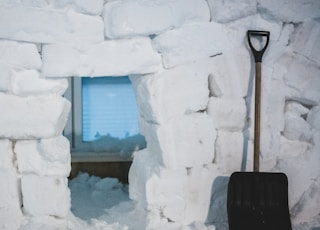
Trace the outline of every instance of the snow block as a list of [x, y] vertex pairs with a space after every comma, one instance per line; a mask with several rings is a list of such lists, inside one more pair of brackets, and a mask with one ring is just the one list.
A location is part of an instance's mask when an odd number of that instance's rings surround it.
[[0, 164], [0, 170], [5, 169], [9, 169], [13, 168], [13, 158], [12, 143], [10, 140], [6, 139], [0, 139], [0, 159], [1, 157]]
[[207, 23], [197, 23], [189, 24], [177, 29], [169, 30], [161, 34], [153, 39], [152, 42], [154, 49], [161, 53], [163, 59], [163, 63], [166, 68], [171, 68], [175, 66], [191, 62], [199, 59], [206, 58], [221, 53], [229, 47], [229, 38], [226, 33], [225, 28], [222, 24], [220, 24], [213, 22]]
[[182, 169], [171, 170], [162, 168], [159, 172], [159, 174], [153, 174], [146, 182], [145, 188], [146, 190], [147, 209], [150, 210], [157, 209], [158, 212], [163, 213], [163, 217], [173, 221], [174, 222], [182, 222], [185, 218], [185, 210], [187, 203], [188, 190], [185, 188], [188, 188], [188, 182], [186, 172], [186, 170], [182, 168]]
[[70, 104], [67, 100], [60, 96], [53, 95], [49, 96], [33, 97], [25, 97], [25, 98], [12, 95], [7, 95], [0, 92], [0, 107], [5, 109], [0, 114], [0, 138], [21, 139], [25, 139], [48, 138], [61, 135], [61, 134], [66, 123], [68, 114], [70, 109]]
[[214, 185], [215, 181], [222, 173], [217, 169], [217, 165], [213, 164], [208, 164], [206, 165], [193, 167], [188, 170], [188, 186], [187, 203], [184, 222], [189, 223], [196, 221], [206, 222], [208, 217], [210, 214], [211, 198], [215, 189]]
[[244, 48], [238, 48], [230, 52], [226, 52], [213, 58], [212, 59], [212, 71], [209, 77], [209, 87], [211, 95], [228, 99], [236, 99], [241, 98], [246, 96], [248, 92], [249, 81], [250, 77], [251, 61], [250, 54], [247, 49], [243, 47]]
[[312, 137], [311, 127], [302, 117], [294, 116], [290, 114], [289, 114], [285, 116], [285, 126], [283, 131], [283, 135], [287, 138], [291, 140], [310, 141]]
[[206, 1], [202, 0], [178, 0], [174, 1], [162, 0], [155, 2], [141, 0], [137, 1], [126, 1], [122, 0], [120, 1], [107, 2], [104, 7], [103, 17], [105, 24], [105, 36], [112, 38], [130, 37], [140, 35], [151, 35], [158, 34], [166, 30], [179, 27], [187, 23], [202, 22], [208, 22], [210, 18], [209, 10]]
[[0, 195], [0, 229], [18, 229], [19, 225], [22, 220], [21, 204], [18, 189], [18, 177], [16, 171], [13, 169], [0, 169], [0, 182], [1, 186]]
[[45, 9], [51, 9], [63, 11], [73, 10], [74, 11], [86, 14], [97, 15], [101, 14], [103, 6], [103, 0], [75, 0], [77, 1], [71, 0], [57, 0], [53, 1], [41, 0], [34, 1], [26, 0], [22, 0], [17, 3], [16, 1], [4, 0], [0, 0], [0, 4], [8, 4], [16, 6], [16, 5], [26, 7]]
[[313, 104], [320, 104], [320, 90], [319, 92], [320, 85], [319, 70], [319, 66], [313, 62], [304, 57], [300, 55], [295, 54], [291, 55], [287, 54], [282, 57], [281, 62], [285, 65], [287, 70], [284, 76], [284, 82], [287, 87], [286, 93], [289, 98], [293, 98], [313, 102]]
[[178, 66], [178, 67], [148, 75], [131, 76], [130, 79], [134, 87], [135, 93], [140, 114], [146, 121], [159, 124], [163, 124], [168, 120], [175, 117], [205, 109], [208, 103], [209, 96], [208, 85], [208, 77], [213, 60], [207, 59], [188, 65]]
[[0, 62], [0, 70], [1, 74], [0, 81], [0, 92], [7, 92], [11, 87], [11, 82], [12, 72], [11, 68], [10, 68], [5, 64]]
[[63, 12], [63, 11], [26, 7], [16, 4], [14, 5], [2, 4], [0, 8], [0, 38], [42, 43], [70, 42], [84, 42], [91, 43], [102, 42], [104, 39], [103, 22], [101, 17], [97, 16], [91, 16], [69, 11]]
[[68, 182], [67, 178], [56, 176], [39, 176], [31, 174], [27, 175], [23, 175], [21, 179], [21, 184], [23, 199], [23, 209], [25, 213], [34, 216], [54, 216], [60, 218], [65, 218], [70, 212], [71, 201], [70, 200], [70, 193], [67, 182]]
[[68, 140], [64, 136], [54, 137], [55, 138], [36, 140], [27, 140], [17, 141], [14, 150], [17, 156], [18, 168], [20, 173], [31, 173], [43, 176], [54, 176], [58, 175], [67, 177], [69, 175], [71, 168], [71, 159], [70, 148]]
[[251, 15], [256, 14], [257, 10], [257, 2], [255, 1], [248, 1], [244, 0], [233, 2], [235, 1], [213, 0], [208, 0], [208, 4], [211, 12], [211, 18], [212, 20], [217, 22], [224, 23], [232, 21]]
[[157, 125], [144, 122], [141, 122], [141, 132], [145, 137], [148, 144], [149, 151], [157, 155], [159, 162], [164, 166], [168, 168], [189, 167], [211, 163], [214, 157], [214, 144], [216, 136], [216, 132], [212, 120], [206, 114], [198, 113], [194, 113], [172, 119], [163, 125]]
[[35, 70], [22, 70], [24, 71], [14, 72], [11, 81], [11, 90], [8, 92], [19, 96], [37, 96], [53, 94], [58, 95], [63, 95], [68, 87], [68, 79], [57, 79], [41, 78], [39, 72]]
[[242, 160], [244, 152], [244, 138], [242, 132], [235, 132], [223, 131], [219, 131], [215, 147], [216, 156], [214, 161], [218, 166], [223, 175], [231, 175], [231, 173], [236, 171], [240, 171], [241, 169]]
[[305, 56], [314, 61], [319, 65], [320, 63], [320, 56], [319, 52], [316, 51], [320, 49], [320, 45], [317, 38], [319, 38], [320, 36], [320, 23], [317, 21], [309, 21], [298, 25], [294, 32], [293, 36], [292, 37], [292, 46], [295, 51]]
[[[36, 45], [34, 44], [19, 42], [4, 40], [0, 40], [0, 54], [1, 52], [0, 60], [1, 66], [5, 64], [8, 68], [13, 68], [20, 69], [24, 68], [29, 69], [40, 69], [42, 62], [41, 64], [41, 59], [37, 49]], [[8, 30], [6, 29], [1, 29], [0, 35], [4, 30]], [[0, 23], [0, 28], [1, 24], [5, 22], [1, 20]], [[1, 26], [4, 26], [7, 28], [7, 23]], [[2, 8], [0, 8], [1, 12]]]
[[[281, 33], [282, 27], [282, 23], [274, 21], [269, 21], [261, 17], [259, 13], [255, 15], [252, 15], [247, 17], [224, 24], [225, 26], [225, 31], [228, 35], [228, 42], [231, 49], [229, 52], [232, 52], [239, 47], [243, 47], [245, 43], [249, 49], [247, 38], [247, 30], [259, 30], [270, 31], [270, 40], [275, 41], [279, 40]], [[267, 55], [269, 48], [264, 55], [264, 60]]]
[[312, 146], [312, 144], [304, 141], [294, 140], [287, 139], [286, 137], [282, 136], [280, 138], [280, 150], [278, 158], [280, 159], [284, 159], [288, 157], [296, 157], [296, 156], [305, 154]]
[[257, 0], [258, 4], [258, 10], [265, 18], [274, 19], [285, 22], [292, 23], [297, 23], [320, 17], [320, 6], [318, 0], [302, 0], [293, 2], [290, 0]]
[[146, 197], [145, 183], [150, 176], [159, 169], [160, 165], [158, 161], [155, 157], [155, 154], [151, 154], [148, 149], [144, 149], [134, 153], [133, 161], [129, 171], [128, 178], [130, 184], [129, 189], [129, 193], [130, 199], [134, 200], [140, 203], [141, 207], [146, 207], [147, 204]]
[[162, 69], [161, 57], [152, 48], [151, 43], [149, 38], [132, 38], [134, 39], [122, 40], [106, 41], [102, 43], [91, 45], [72, 46], [60, 44], [45, 45], [43, 48], [43, 58], [42, 75], [48, 77], [84, 76], [123, 76], [133, 74], [143, 74], [156, 72]]
[[308, 114], [307, 118], [307, 122], [309, 123], [312, 128], [313, 129], [320, 130], [320, 107], [319, 105], [314, 107], [313, 107]]
[[215, 129], [222, 129], [228, 131], [240, 131], [244, 127], [246, 116], [246, 107], [244, 99], [240, 98], [241, 99], [226, 99], [222, 98], [210, 97], [209, 103], [207, 108], [207, 112], [213, 121]]

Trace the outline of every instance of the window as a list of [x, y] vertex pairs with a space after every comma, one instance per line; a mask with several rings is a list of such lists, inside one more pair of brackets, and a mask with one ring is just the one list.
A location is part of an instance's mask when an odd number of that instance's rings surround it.
[[132, 86], [128, 76], [124, 77], [100, 77], [92, 78], [86, 77], [69, 79], [69, 88], [64, 96], [71, 101], [72, 107], [68, 122], [63, 133], [69, 140], [71, 145], [72, 157], [84, 157], [87, 159], [97, 158], [105, 160], [120, 159], [128, 159], [135, 150], [138, 150], [146, 147], [146, 143], [144, 137], [139, 134], [138, 121], [138, 111]]

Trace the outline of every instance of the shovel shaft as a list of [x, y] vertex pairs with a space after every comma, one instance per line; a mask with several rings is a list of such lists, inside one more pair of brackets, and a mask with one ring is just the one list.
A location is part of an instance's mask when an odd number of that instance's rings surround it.
[[253, 171], [255, 172], [259, 172], [259, 165], [260, 145], [260, 127], [261, 107], [261, 62], [256, 62], [255, 65], [255, 78], [256, 76], [255, 83], [255, 109], [254, 128], [254, 152]]

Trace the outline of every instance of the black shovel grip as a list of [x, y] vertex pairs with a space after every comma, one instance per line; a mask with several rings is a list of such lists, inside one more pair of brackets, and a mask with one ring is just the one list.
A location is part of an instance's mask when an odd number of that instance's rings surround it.
[[[255, 63], [260, 62], [262, 62], [262, 57], [267, 47], [269, 42], [270, 32], [268, 31], [263, 31], [249, 30], [248, 29], [247, 34], [249, 45], [252, 51], [255, 61]], [[252, 44], [251, 39], [252, 36], [265, 36], [267, 39], [264, 47], [260, 50], [259, 51], [254, 48]]]

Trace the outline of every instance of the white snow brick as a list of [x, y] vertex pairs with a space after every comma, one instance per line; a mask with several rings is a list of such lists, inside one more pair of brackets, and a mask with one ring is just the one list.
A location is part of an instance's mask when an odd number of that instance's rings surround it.
[[[41, 64], [41, 59], [37, 49], [36, 45], [34, 44], [19, 42], [4, 40], [0, 40], [0, 61], [1, 65], [5, 64], [8, 68], [10, 67], [19, 69], [23, 68], [30, 69], [40, 69], [42, 62]], [[0, 28], [1, 26], [2, 20], [0, 23]], [[0, 7], [0, 11], [2, 10]], [[1, 29], [2, 31], [5, 29]], [[0, 34], [2, 33], [1, 31]]]
[[211, 95], [217, 97], [228, 98], [232, 99], [243, 98], [247, 95], [248, 91], [249, 81], [250, 77], [251, 61], [250, 54], [245, 47], [236, 49], [232, 52], [226, 52], [213, 58], [212, 61], [212, 71], [209, 78], [209, 87]]
[[312, 144], [311, 144], [307, 142], [296, 140], [290, 140], [283, 136], [280, 136], [280, 154], [276, 157], [280, 159], [284, 159], [287, 157], [293, 157], [297, 156], [301, 154], [305, 154], [311, 147]]
[[320, 36], [320, 23], [317, 21], [309, 21], [301, 24], [296, 28], [292, 37], [292, 46], [295, 51], [305, 56], [314, 61], [318, 64], [320, 64], [320, 53], [317, 51], [320, 50], [320, 44], [318, 40]]
[[17, 40], [42, 43], [70, 42], [85, 42], [92, 43], [101, 42], [104, 40], [103, 23], [102, 18], [98, 16], [91, 16], [78, 13], [71, 11], [62, 12], [62, 11], [42, 9], [22, 6], [18, 5], [11, 5], [3, 4], [0, 8], [0, 38], [4, 38], [12, 40]]
[[35, 70], [24, 70], [22, 71], [14, 72], [12, 79], [12, 86], [11, 93], [20, 96], [36, 96], [53, 94], [58, 95], [63, 95], [68, 87], [68, 79], [59, 79], [41, 78], [39, 72]]
[[222, 129], [228, 131], [240, 131], [244, 127], [246, 116], [246, 107], [244, 99], [240, 98], [241, 99], [226, 99], [222, 98], [210, 97], [210, 98], [207, 110], [208, 115], [210, 116], [214, 123], [214, 127], [217, 129]]
[[23, 208], [24, 212], [32, 216], [54, 216], [59, 218], [63, 218], [67, 216], [70, 212], [71, 201], [70, 200], [70, 191], [67, 182], [68, 182], [67, 178], [56, 176], [39, 176], [30, 174], [28, 175], [23, 175], [21, 179], [21, 185], [23, 197]]
[[11, 85], [12, 70], [5, 64], [0, 62], [0, 71], [1, 75], [0, 80], [0, 92], [6, 92], [10, 89]]
[[143, 122], [141, 122], [141, 131], [145, 137], [148, 144], [149, 151], [156, 154], [161, 164], [168, 168], [189, 167], [211, 163], [214, 158], [214, 144], [216, 137], [216, 133], [212, 119], [205, 114], [199, 113], [194, 113], [172, 119], [165, 124], [161, 125], [157, 125]]
[[221, 172], [225, 175], [229, 175], [233, 172], [236, 171], [240, 171], [242, 162], [244, 148], [243, 147], [244, 143], [244, 139], [243, 134], [242, 132], [219, 131], [215, 147], [216, 156], [214, 161], [218, 166]]
[[309, 123], [312, 128], [313, 129], [320, 130], [320, 106], [316, 106], [312, 108], [308, 114], [307, 118], [307, 122]]
[[134, 156], [132, 164], [129, 171], [128, 178], [130, 184], [129, 189], [129, 193], [130, 199], [134, 200], [140, 203], [143, 207], [147, 207], [145, 185], [147, 180], [151, 177], [151, 175], [157, 171], [160, 165], [156, 158], [155, 159], [155, 154], [150, 154], [150, 153], [147, 148], [142, 150], [134, 153]]
[[0, 195], [0, 229], [18, 229], [19, 226], [22, 219], [21, 205], [19, 196], [18, 187], [18, 179], [16, 171], [13, 169], [0, 169], [0, 182], [1, 186]]
[[66, 123], [68, 114], [70, 109], [70, 103], [65, 99], [63, 97], [54, 95], [38, 97], [26, 97], [24, 98], [12, 95], [7, 95], [0, 92], [0, 107], [4, 109], [0, 114], [0, 138], [22, 139], [48, 138], [61, 135], [63, 129]]
[[45, 9], [55, 9], [63, 11], [72, 10], [82, 13], [88, 14], [97, 15], [101, 14], [103, 6], [103, 0], [75, 0], [77, 1], [71, 0], [57, 0], [53, 1], [41, 0], [32, 1], [28, 0], [13, 1], [9, 0], [0, 0], [0, 4], [8, 4], [16, 6], [16, 5], [26, 7]]
[[186, 114], [199, 111], [205, 109], [208, 103], [209, 98], [208, 83], [208, 77], [213, 60], [207, 59], [188, 65], [178, 66], [178, 67], [148, 75], [132, 76], [130, 79], [134, 87], [140, 114], [146, 121], [161, 124], [172, 118]]
[[130, 198], [138, 202], [140, 206], [150, 211], [161, 212], [166, 217], [176, 221], [180, 221], [184, 219], [186, 203], [187, 201], [187, 192], [186, 188], [188, 184], [187, 177], [187, 172], [185, 168], [177, 169], [179, 170], [171, 170], [158, 167], [160, 166], [156, 159], [154, 154], [145, 149], [136, 153], [131, 167], [129, 173], [129, 179], [130, 185], [129, 190]]
[[148, 205], [147, 209], [151, 210], [157, 208], [159, 212], [163, 214], [164, 218], [170, 219], [174, 222], [180, 222], [185, 219], [185, 215], [187, 203], [188, 191], [186, 188], [188, 188], [188, 183], [186, 170], [183, 168], [174, 170], [166, 169], [162, 168], [157, 174], [153, 174], [146, 182], [146, 198]]
[[105, 36], [111, 38], [130, 37], [140, 35], [151, 35], [158, 34], [166, 30], [180, 27], [184, 24], [198, 22], [208, 22], [210, 19], [210, 13], [206, 1], [202, 0], [177, 0], [173, 1], [167, 0], [162, 0], [154, 2], [142, 0], [127, 1], [121, 0], [123, 1], [116, 1], [105, 3], [103, 15], [105, 25]]
[[188, 198], [187, 202], [185, 218], [184, 223], [189, 223], [195, 221], [207, 222], [207, 220], [211, 203], [211, 197], [215, 188], [214, 185], [216, 178], [222, 174], [217, 168], [216, 164], [208, 164], [201, 166], [193, 167], [188, 169]]
[[257, 4], [256, 0], [252, 1], [243, 0], [239, 1], [235, 1], [213, 0], [208, 0], [209, 7], [211, 11], [211, 18], [212, 20], [217, 22], [224, 23], [236, 20], [247, 16], [252, 15], [257, 13]]
[[301, 0], [292, 2], [291, 0], [257, 0], [258, 4], [258, 10], [265, 18], [274, 19], [285, 22], [293, 23], [297, 23], [320, 17], [320, 5], [318, 0]]
[[197, 23], [189, 24], [177, 29], [169, 30], [163, 33], [156, 37], [152, 41], [153, 47], [161, 54], [163, 59], [163, 63], [166, 68], [171, 68], [175, 66], [191, 62], [203, 58], [207, 58], [214, 55], [221, 53], [229, 47], [229, 38], [226, 33], [224, 25], [213, 22], [209, 22], [207, 23]]
[[68, 176], [70, 172], [71, 168], [71, 161], [70, 148], [68, 140], [64, 136], [60, 136], [55, 138], [36, 140], [27, 140], [17, 141], [14, 150], [17, 155], [18, 167], [20, 173], [32, 173], [43, 176], [54, 176], [52, 175]]
[[149, 38], [143, 38], [138, 38], [108, 41], [93, 45], [72, 46], [59, 44], [45, 45], [43, 48], [43, 58], [42, 75], [48, 77], [82, 76], [121, 76], [133, 74], [143, 74], [156, 72], [162, 69], [161, 56], [152, 49], [151, 43]]
[[0, 139], [0, 159], [1, 157], [0, 166], [0, 170], [5, 169], [9, 169], [13, 168], [13, 158], [12, 143], [10, 140], [6, 139]]
[[[245, 43], [249, 49], [247, 38], [247, 30], [259, 30], [270, 31], [270, 40], [275, 41], [279, 40], [282, 28], [282, 22], [269, 21], [262, 18], [260, 14], [256, 14], [237, 20], [224, 24], [226, 32], [228, 35], [228, 42], [231, 49], [229, 52], [232, 52], [239, 47], [243, 47]], [[268, 50], [267, 48], [266, 54], [265, 52], [264, 57], [267, 56]]]
[[300, 55], [295, 55], [297, 54], [292, 55], [286, 54], [288, 55], [283, 56], [283, 64], [287, 67], [287, 71], [284, 77], [284, 82], [287, 86], [286, 93], [290, 98], [298, 98], [301, 100], [305, 100], [313, 102], [314, 104], [318, 104], [320, 101], [320, 80], [319, 75], [320, 67], [315, 63]]

